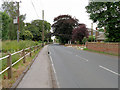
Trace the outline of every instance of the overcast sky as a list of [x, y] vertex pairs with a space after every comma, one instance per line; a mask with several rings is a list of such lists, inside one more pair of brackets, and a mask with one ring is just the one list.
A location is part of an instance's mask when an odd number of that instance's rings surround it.
[[[87, 25], [87, 28], [91, 28], [91, 24], [92, 22], [89, 18], [88, 13], [86, 13], [85, 5], [86, 6], [87, 6], [89, 1], [90, 0], [21, 0], [22, 2], [20, 4], [20, 14], [26, 14], [26, 18], [25, 22], [31, 22], [33, 20], [38, 19], [42, 19], [42, 10], [44, 10], [45, 20], [51, 23], [52, 25], [53, 23], [53, 19], [58, 16], [61, 15], [68, 14], [72, 16], [73, 17], [75, 17], [80, 20], [78, 21], [81, 23], [83, 23]], [[96, 24], [94, 24], [94, 29], [96, 26]], [[13, 0], [14, 1], [21, 1], [19, 0]], [[2, 0], [0, 1], [0, 5], [2, 2], [1, 2]], [[12, 0], [6, 0], [9, 1], [10, 1]], [[5, 1], [7, 1], [5, 0], [3, 0]], [[32, 4], [33, 2], [33, 6]]]

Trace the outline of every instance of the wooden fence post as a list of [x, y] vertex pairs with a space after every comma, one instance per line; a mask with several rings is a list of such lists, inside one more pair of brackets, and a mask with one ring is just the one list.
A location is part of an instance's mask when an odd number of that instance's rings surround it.
[[7, 59], [7, 66], [11, 68], [8, 69], [8, 79], [12, 78], [12, 62], [11, 55], [12, 54], [8, 53], [9, 57]]
[[23, 49], [23, 63], [27, 62], [25, 60], [25, 49]]
[[31, 50], [32, 50], [30, 46], [30, 58], [32, 55]]
[[38, 45], [37, 47], [37, 52], [38, 50]]
[[35, 45], [34, 47], [34, 54], [35, 52]]

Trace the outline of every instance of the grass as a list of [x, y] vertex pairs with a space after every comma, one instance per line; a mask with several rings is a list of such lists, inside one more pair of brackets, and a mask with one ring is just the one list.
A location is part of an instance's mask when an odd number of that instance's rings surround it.
[[82, 50], [89, 51], [99, 53], [109, 55], [117, 56], [119, 55], [115, 54], [105, 52], [97, 51], [86, 48], [85, 48]]
[[31, 46], [35, 46], [41, 44], [38, 42], [26, 40], [24, 41], [19, 41], [19, 43], [15, 40], [12, 41], [8, 40], [6, 41], [2, 41], [2, 51], [3, 55], [1, 56], [4, 56], [4, 53], [8, 53], [8, 52], [12, 53], [26, 48]]
[[[32, 41], [20, 41], [19, 44], [16, 40], [12, 41], [8, 40], [6, 41], [2, 41], [2, 56], [5, 56], [9, 53], [7, 52], [13, 53], [20, 50], [27, 48], [27, 47], [39, 45], [40, 43]], [[16, 62], [22, 55], [22, 53], [17, 53], [19, 54], [14, 55], [10, 58], [12, 58], [12, 63]], [[7, 66], [7, 59], [3, 59], [1, 63], [2, 63], [2, 67], [0, 67], [0, 71], [5, 69]], [[32, 48], [32, 50], [33, 50], [33, 49]], [[27, 50], [26, 51], [27, 53]], [[1, 68], [2, 68], [2, 69], [1, 70]]]
[[34, 53], [33, 51], [32, 56], [31, 58], [29, 55], [26, 57], [26, 63], [22, 63], [24, 62], [22, 60], [12, 67], [13, 77], [10, 79], [7, 78], [7, 71], [2, 74], [2, 88], [10, 88], [15, 82], [18, 78], [23, 72], [26, 68], [31, 62], [33, 58], [34, 58], [36, 54], [39, 54], [37, 53], [41, 50], [39, 50]]
[[[39, 42], [31, 41], [26, 40], [28, 41], [19, 41], [19, 43], [15, 40], [12, 41], [8, 40], [6, 41], [2, 41], [2, 44], [0, 43], [1, 44], [0, 47], [2, 47], [2, 53], [0, 53], [2, 57], [7, 55], [8, 53], [8, 52], [12, 54], [13, 53], [20, 50], [33, 46], [40, 45], [40, 44]], [[27, 57], [26, 60], [27, 61], [24, 65], [22, 62], [22, 60], [19, 62], [13, 67], [12, 66], [13, 72], [13, 78], [8, 80], [7, 77], [7, 71], [5, 72], [1, 75], [0, 74], [0, 78], [1, 76], [3, 80], [2, 79], [3, 87], [8, 88], [12, 86], [12, 85], [23, 71], [28, 64], [29, 66], [29, 64], [34, 57], [38, 52], [37, 50], [35, 53], [34, 52], [32, 57]], [[7, 66], [7, 59], [4, 59], [0, 61], [0, 72], [6, 68]], [[12, 63], [16, 62], [22, 55], [22, 53], [17, 53], [19, 54], [16, 54], [11, 57], [12, 59]], [[25, 51], [28, 53], [28, 50]]]

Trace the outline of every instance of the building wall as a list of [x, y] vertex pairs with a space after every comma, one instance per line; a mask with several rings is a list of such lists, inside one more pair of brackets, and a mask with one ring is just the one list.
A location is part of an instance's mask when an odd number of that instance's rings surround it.
[[[120, 47], [119, 43], [109, 43], [95, 42], [87, 42], [86, 45], [87, 48], [92, 50], [104, 52], [113, 54], [117, 54], [118, 56], [118, 52], [120, 49]], [[118, 49], [119, 49], [119, 50], [118, 50]]]

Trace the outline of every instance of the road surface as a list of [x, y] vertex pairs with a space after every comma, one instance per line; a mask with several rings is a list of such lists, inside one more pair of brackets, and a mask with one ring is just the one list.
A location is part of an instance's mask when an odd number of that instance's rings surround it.
[[52, 62], [54, 71], [59, 88], [118, 88], [118, 77], [120, 76], [118, 73], [118, 58], [114, 56], [111, 56], [100, 54], [84, 51], [78, 50], [73, 48], [61, 46], [62, 45], [52, 44], [54, 45], [49, 45], [48, 49], [49, 49], [51, 61]]

